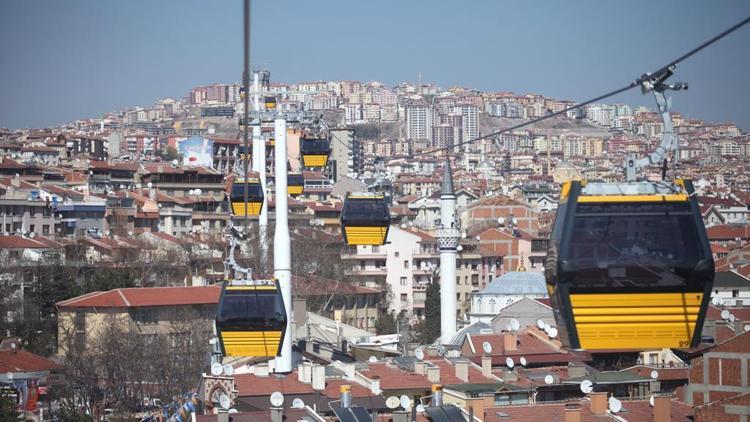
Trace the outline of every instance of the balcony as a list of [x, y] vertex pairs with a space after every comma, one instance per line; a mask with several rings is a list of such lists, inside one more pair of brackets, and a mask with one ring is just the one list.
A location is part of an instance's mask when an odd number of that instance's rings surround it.
[[340, 254], [342, 260], [387, 260], [387, 254], [383, 253], [356, 253], [352, 254]]
[[383, 277], [387, 276], [387, 270], [384, 266], [383, 268], [373, 268], [357, 269], [345, 270], [345, 275], [360, 276], [383, 276]]

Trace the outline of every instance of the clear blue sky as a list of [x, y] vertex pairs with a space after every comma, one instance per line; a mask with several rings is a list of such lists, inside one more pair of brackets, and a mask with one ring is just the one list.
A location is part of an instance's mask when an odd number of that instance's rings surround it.
[[[415, 79], [420, 71], [424, 80], [444, 86], [464, 86], [489, 91], [532, 92], [580, 101], [626, 84], [642, 73], [658, 67], [750, 14], [750, 1], [497, 1], [345, 0], [325, 1], [257, 0], [253, 2], [252, 62], [270, 67], [273, 80], [287, 82], [323, 79], [379, 80], [389, 85]], [[242, 68], [242, 0], [176, 0], [80, 1], [3, 0], [0, 4], [0, 125], [13, 128], [52, 125], [80, 118], [93, 117], [128, 106], [148, 106], [160, 97], [182, 97], [195, 85], [240, 80]], [[692, 117], [716, 121], [733, 121], [750, 130], [750, 25], [681, 65], [675, 80], [689, 80], [691, 90], [675, 95], [674, 108]], [[653, 100], [634, 90], [611, 101], [652, 107]]]

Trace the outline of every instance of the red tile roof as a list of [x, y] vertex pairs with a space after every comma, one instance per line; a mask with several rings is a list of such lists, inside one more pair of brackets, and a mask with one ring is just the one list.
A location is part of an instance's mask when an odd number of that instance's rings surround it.
[[732, 225], [717, 225], [719, 226], [714, 226], [707, 229], [707, 235], [710, 240], [733, 240], [737, 238], [740, 238], [745, 240], [750, 239], [750, 225], [744, 225], [740, 226]]
[[382, 362], [370, 363], [368, 369], [360, 371], [361, 374], [371, 379], [377, 376], [380, 380], [380, 388], [384, 390], [417, 389], [429, 390], [432, 384], [425, 376], [405, 371], [396, 366]]
[[47, 358], [22, 350], [17, 349], [13, 350], [0, 350], [0, 373], [13, 372], [28, 372], [54, 370], [62, 369], [62, 366]]
[[9, 235], [5, 236], [0, 236], [0, 249], [40, 249], [49, 247], [45, 243], [38, 241], [34, 239], [24, 237], [17, 235]]
[[314, 391], [311, 385], [303, 383], [298, 380], [297, 370], [295, 369], [285, 377], [281, 378], [271, 375], [267, 377], [260, 377], [253, 374], [235, 374], [235, 387], [238, 392], [238, 396], [268, 396], [275, 391], [279, 391], [286, 395], [289, 394], [300, 394], [313, 393]]
[[150, 287], [114, 289], [104, 292], [99, 291], [63, 301], [57, 303], [58, 308], [64, 309], [73, 308], [88, 308], [92, 307], [105, 308], [121, 308], [155, 306], [168, 306], [210, 304], [217, 304], [220, 296], [220, 286], [215, 284], [210, 286], [186, 287]]

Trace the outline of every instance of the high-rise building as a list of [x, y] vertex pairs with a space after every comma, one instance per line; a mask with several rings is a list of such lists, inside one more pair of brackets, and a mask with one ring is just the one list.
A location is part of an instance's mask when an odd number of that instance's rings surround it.
[[409, 104], [406, 107], [407, 138], [414, 139], [428, 140], [432, 139], [432, 129], [434, 118], [434, 112], [431, 106], [423, 103]]
[[331, 178], [335, 182], [352, 173], [361, 171], [361, 153], [359, 144], [355, 139], [355, 134], [353, 129], [341, 128], [343, 129], [331, 129], [329, 132], [330, 136], [331, 154], [332, 163], [331, 168], [333, 173]]
[[454, 107], [454, 113], [458, 114], [462, 116], [462, 129], [461, 140], [463, 143], [476, 138], [479, 136], [478, 127], [478, 118], [479, 110], [474, 104], [459, 104]]

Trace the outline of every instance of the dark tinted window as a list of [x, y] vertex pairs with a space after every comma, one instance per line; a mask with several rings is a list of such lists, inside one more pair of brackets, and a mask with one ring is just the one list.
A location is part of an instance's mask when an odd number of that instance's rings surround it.
[[635, 288], [648, 286], [677, 287], [696, 282], [696, 266], [705, 258], [698, 234], [699, 228], [688, 203], [640, 203], [620, 204], [578, 203], [571, 238], [566, 251], [560, 258], [565, 273], [575, 273], [574, 285], [578, 286]]
[[383, 199], [350, 199], [346, 201], [342, 215], [344, 223], [364, 223], [368, 222], [379, 223], [387, 223], [389, 218], [389, 213], [386, 205]]
[[327, 154], [329, 151], [329, 143], [327, 139], [301, 139], [301, 150], [303, 154]]
[[285, 324], [285, 315], [283, 303], [281, 296], [274, 291], [258, 291], [248, 290], [240, 293], [227, 291], [222, 301], [219, 312], [219, 323], [229, 325], [247, 325], [251, 328], [261, 329], [266, 328], [270, 328]]
[[[256, 183], [249, 183], [247, 186], [248, 195], [248, 199], [252, 200], [254, 199], [259, 200], [262, 196], [262, 190], [260, 185]], [[241, 183], [239, 184], [234, 184], [232, 188], [232, 192], [231, 197], [236, 200], [244, 200], [245, 183]]]

